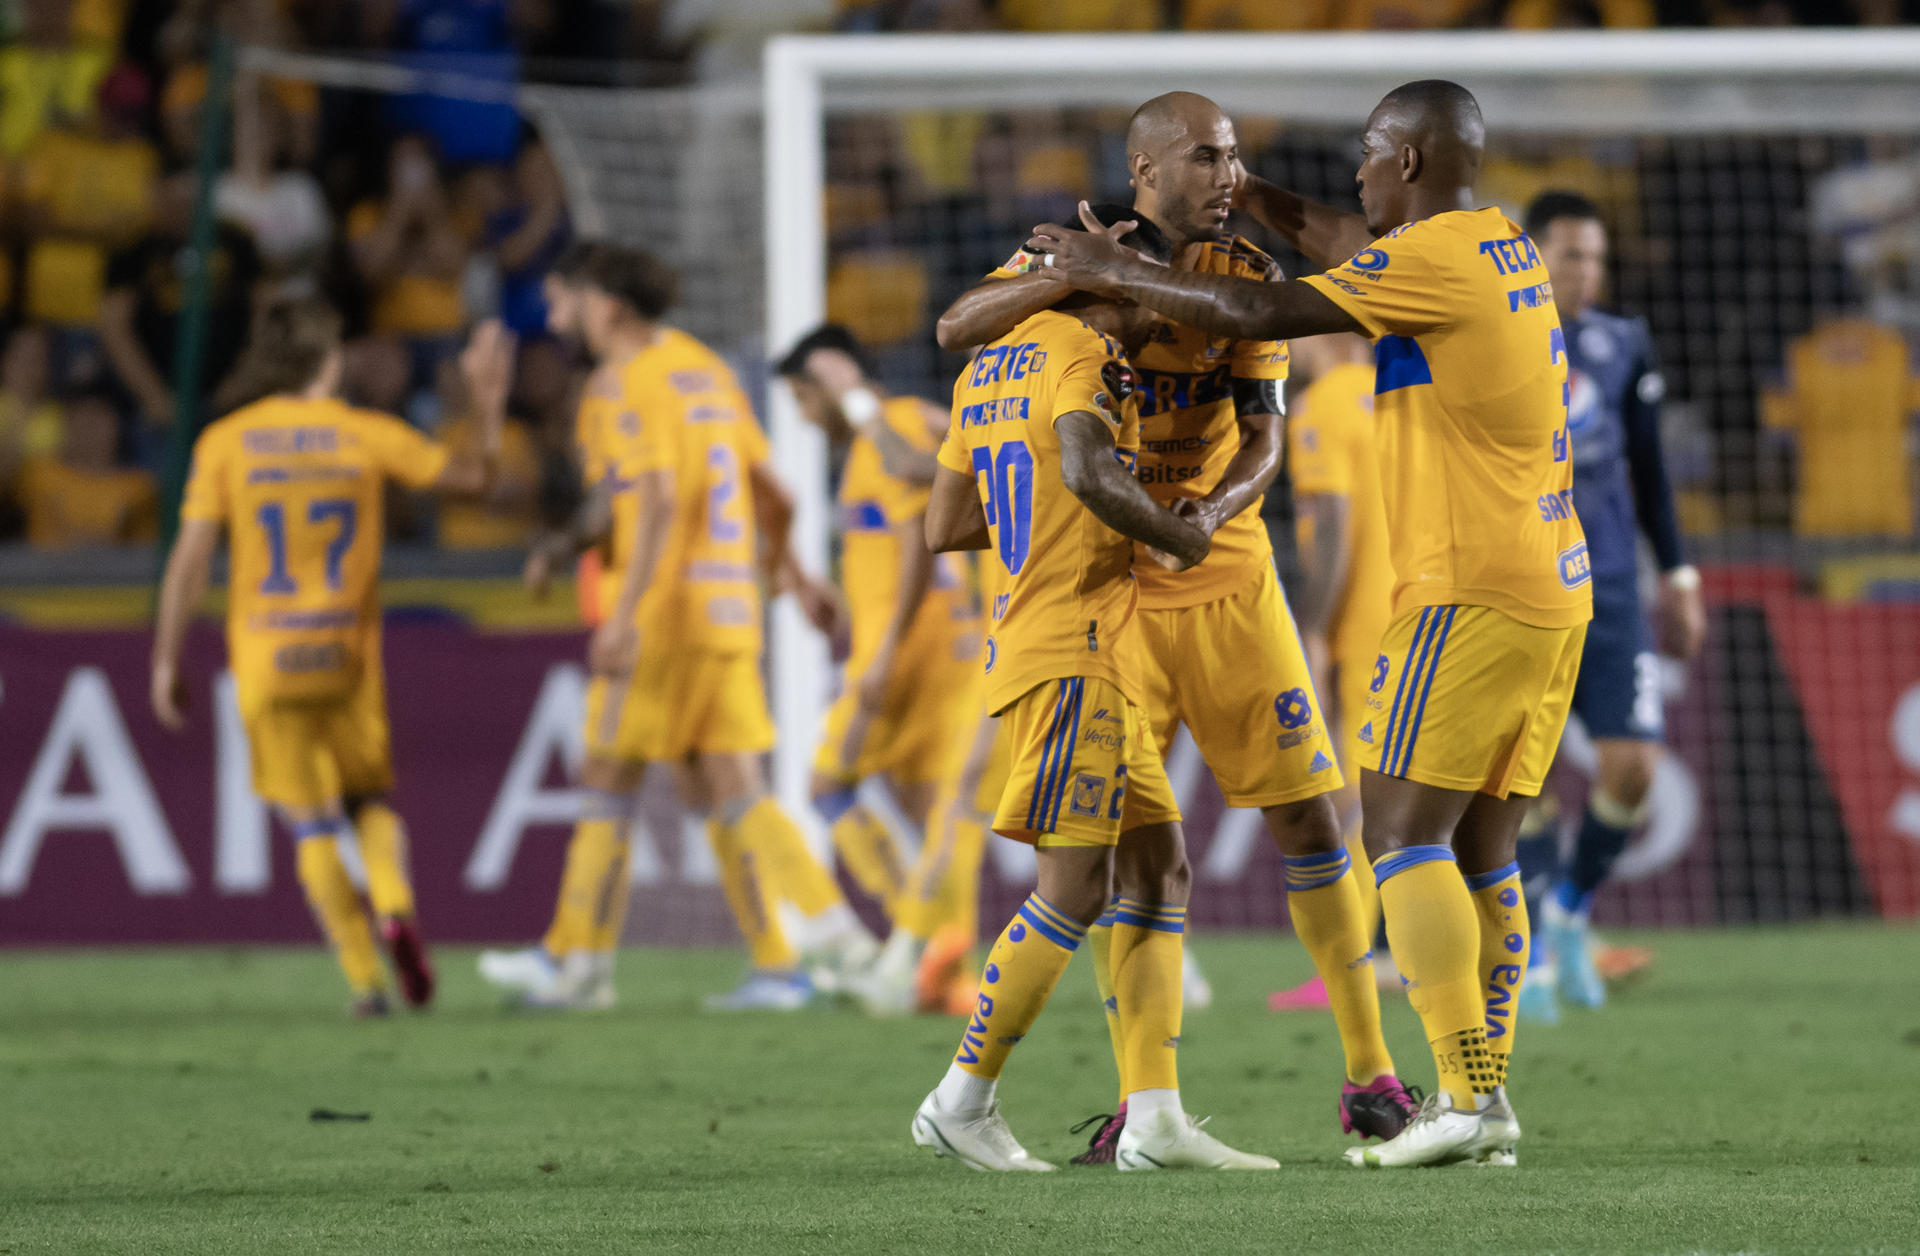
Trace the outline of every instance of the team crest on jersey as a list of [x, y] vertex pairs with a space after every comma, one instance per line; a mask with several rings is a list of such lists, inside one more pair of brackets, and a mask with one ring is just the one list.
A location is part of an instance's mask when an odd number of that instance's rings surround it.
[[1084, 773], [1076, 776], [1069, 808], [1072, 813], [1091, 818], [1097, 818], [1107, 782], [1104, 778]]
[[1110, 359], [1101, 367], [1101, 379], [1107, 390], [1122, 405], [1132, 396], [1136, 387], [1136, 378], [1131, 368], [1123, 361]]

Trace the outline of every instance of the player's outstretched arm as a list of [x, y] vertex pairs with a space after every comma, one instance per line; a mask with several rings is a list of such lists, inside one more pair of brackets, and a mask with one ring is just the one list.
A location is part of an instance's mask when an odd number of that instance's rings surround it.
[[1010, 278], [985, 280], [957, 298], [937, 322], [936, 338], [941, 348], [950, 352], [962, 352], [990, 342], [1009, 333], [1023, 321], [1052, 306], [1060, 299], [1060, 289], [1040, 275], [1022, 275]]
[[975, 477], [941, 466], [937, 471], [924, 519], [925, 547], [933, 553], [988, 549], [991, 544], [991, 536]]
[[1207, 531], [1155, 503], [1115, 455], [1115, 443], [1107, 423], [1090, 411], [1074, 411], [1055, 420], [1061, 448], [1061, 473], [1064, 484], [1097, 518], [1114, 530], [1174, 560], [1164, 564], [1181, 571], [1202, 561], [1211, 547]]
[[1282, 238], [1322, 269], [1328, 269], [1365, 249], [1375, 238], [1361, 215], [1311, 201], [1256, 176], [1248, 175], [1236, 190], [1235, 204]]
[[1285, 339], [1341, 331], [1367, 334], [1361, 324], [1313, 286], [1299, 281], [1279, 282], [1182, 272], [1148, 262], [1123, 246], [1082, 206], [1082, 217], [1089, 229], [1075, 232], [1051, 223], [1036, 227], [1027, 247], [1050, 256], [1051, 262], [1036, 274], [1113, 299], [1133, 301], [1156, 311], [1161, 317], [1220, 335], [1249, 340]]
[[186, 630], [208, 587], [212, 560], [223, 525], [210, 520], [188, 519], [183, 521], [168, 560], [160, 590], [150, 674], [150, 695], [155, 716], [164, 727], [176, 732], [186, 724], [187, 696], [179, 668]]
[[481, 497], [491, 490], [500, 464], [507, 394], [511, 383], [516, 339], [499, 320], [487, 320], [476, 326], [458, 362], [466, 391], [467, 402], [481, 437], [477, 449], [464, 450], [449, 461], [434, 485], [436, 491], [460, 496]]

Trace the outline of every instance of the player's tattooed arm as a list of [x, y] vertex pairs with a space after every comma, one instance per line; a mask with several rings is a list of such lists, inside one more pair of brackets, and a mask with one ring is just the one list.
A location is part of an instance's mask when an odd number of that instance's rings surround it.
[[507, 394], [511, 385], [516, 339], [498, 319], [488, 319], [475, 327], [458, 361], [464, 386], [467, 408], [481, 437], [476, 447], [461, 450], [448, 463], [434, 486], [438, 491], [460, 496], [483, 497], [493, 490], [500, 467]]
[[1183, 499], [1174, 506], [1176, 512], [1198, 524], [1211, 536], [1220, 526], [1260, 501], [1282, 471], [1286, 442], [1283, 394], [1284, 380], [1233, 380], [1233, 388], [1240, 445], [1214, 489], [1199, 499]]
[[1323, 270], [1330, 268], [1368, 247], [1376, 237], [1367, 228], [1364, 216], [1311, 201], [1249, 173], [1236, 190], [1235, 205], [1281, 237]]
[[205, 519], [184, 519], [168, 560], [159, 595], [150, 676], [150, 695], [155, 716], [164, 727], [177, 732], [185, 724], [188, 695], [179, 668], [186, 630], [209, 585], [212, 560], [220, 536], [221, 524]]
[[1027, 247], [1050, 255], [1052, 263], [1035, 273], [1052, 277], [1066, 285], [1117, 300], [1130, 300], [1154, 310], [1163, 318], [1220, 335], [1249, 340], [1285, 339], [1334, 332], [1367, 333], [1354, 318], [1313, 286], [1300, 281], [1279, 282], [1177, 271], [1150, 262], [1118, 243], [1117, 228], [1106, 228], [1083, 207], [1084, 231], [1072, 231], [1051, 223], [1036, 227]]
[[523, 581], [538, 599], [546, 595], [555, 568], [573, 563], [583, 551], [607, 540], [611, 530], [614, 489], [610, 478], [602, 478], [587, 494], [564, 527], [544, 534], [535, 540], [523, 570]]
[[936, 338], [941, 348], [951, 352], [963, 352], [988, 343], [1010, 332], [1023, 321], [1054, 305], [1062, 295], [1059, 286], [1041, 274], [1027, 274], [1009, 278], [985, 280], [963, 294], [940, 316], [936, 328]]
[[941, 465], [937, 471], [923, 523], [926, 548], [933, 553], [988, 549], [991, 543], [991, 536], [975, 477]]
[[1109, 424], [1090, 411], [1075, 411], [1058, 418], [1054, 425], [1060, 441], [1062, 479], [1068, 490], [1108, 527], [1149, 547], [1172, 560], [1162, 564], [1181, 571], [1202, 561], [1210, 549], [1210, 534], [1189, 519], [1183, 518], [1157, 504], [1115, 455], [1115, 444]]

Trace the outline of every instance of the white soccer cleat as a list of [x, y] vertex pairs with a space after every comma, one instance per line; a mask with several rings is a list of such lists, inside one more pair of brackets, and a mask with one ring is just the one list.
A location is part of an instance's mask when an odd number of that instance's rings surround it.
[[880, 944], [865, 928], [856, 924], [849, 928], [834, 932], [803, 952], [803, 965], [816, 990], [827, 994], [852, 993], [857, 978], [872, 967], [879, 958]]
[[531, 1010], [562, 1011], [596, 1011], [611, 1008], [616, 1000], [613, 978], [613, 954], [574, 950], [564, 958], [553, 980], [547, 984], [523, 991], [518, 1006]]
[[1212, 986], [1197, 962], [1192, 949], [1188, 946], [1183, 948], [1182, 978], [1183, 1006], [1185, 1011], [1204, 1011], [1212, 1006], [1214, 995]]
[[1517, 1168], [1516, 1144], [1521, 1135], [1521, 1128], [1504, 1086], [1496, 1087], [1492, 1104], [1479, 1112], [1486, 1148], [1473, 1163], [1481, 1167]]
[[848, 977], [846, 988], [868, 1014], [877, 1017], [897, 1017], [910, 1015], [917, 1010], [917, 997], [913, 970], [904, 970], [882, 963]]
[[1186, 1114], [1159, 1113], [1149, 1117], [1130, 1116], [1118, 1139], [1115, 1161], [1120, 1171], [1147, 1171], [1164, 1169], [1271, 1170], [1280, 1168], [1276, 1159], [1232, 1149], [1202, 1129], [1205, 1121]]
[[727, 993], [708, 996], [703, 1001], [703, 1008], [710, 1012], [769, 1011], [794, 1012], [806, 1007], [813, 999], [815, 987], [804, 972], [757, 970], [749, 973], [739, 986]]
[[1427, 1096], [1415, 1117], [1397, 1136], [1375, 1147], [1355, 1146], [1343, 1153], [1348, 1163], [1363, 1168], [1423, 1167], [1473, 1161], [1490, 1148], [1489, 1131], [1480, 1112], [1454, 1109], [1444, 1092]]
[[540, 945], [517, 950], [485, 950], [478, 957], [478, 970], [483, 979], [492, 985], [513, 991], [524, 992], [552, 985], [559, 978], [560, 968]]
[[1054, 1171], [1057, 1166], [1032, 1156], [1017, 1142], [995, 1103], [979, 1118], [963, 1118], [946, 1112], [938, 1105], [937, 1092], [930, 1092], [918, 1109], [912, 1121], [911, 1132], [915, 1145], [932, 1149], [937, 1156], [955, 1158], [975, 1171], [1039, 1172]]

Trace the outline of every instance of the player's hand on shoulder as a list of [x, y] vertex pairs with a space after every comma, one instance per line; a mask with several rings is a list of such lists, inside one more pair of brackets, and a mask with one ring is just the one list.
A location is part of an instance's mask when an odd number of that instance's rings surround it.
[[1112, 284], [1119, 268], [1129, 262], [1145, 260], [1139, 253], [1120, 244], [1120, 239], [1139, 227], [1137, 220], [1124, 220], [1111, 227], [1101, 225], [1083, 200], [1079, 212], [1086, 231], [1071, 230], [1058, 224], [1044, 223], [1035, 228], [1025, 247], [1030, 251], [1044, 255], [1041, 265], [1035, 272], [1088, 291], [1113, 296], [1124, 295]]
[[169, 731], [177, 732], [185, 727], [189, 702], [185, 683], [173, 666], [156, 663], [151, 674], [150, 696], [152, 708], [158, 722]]

